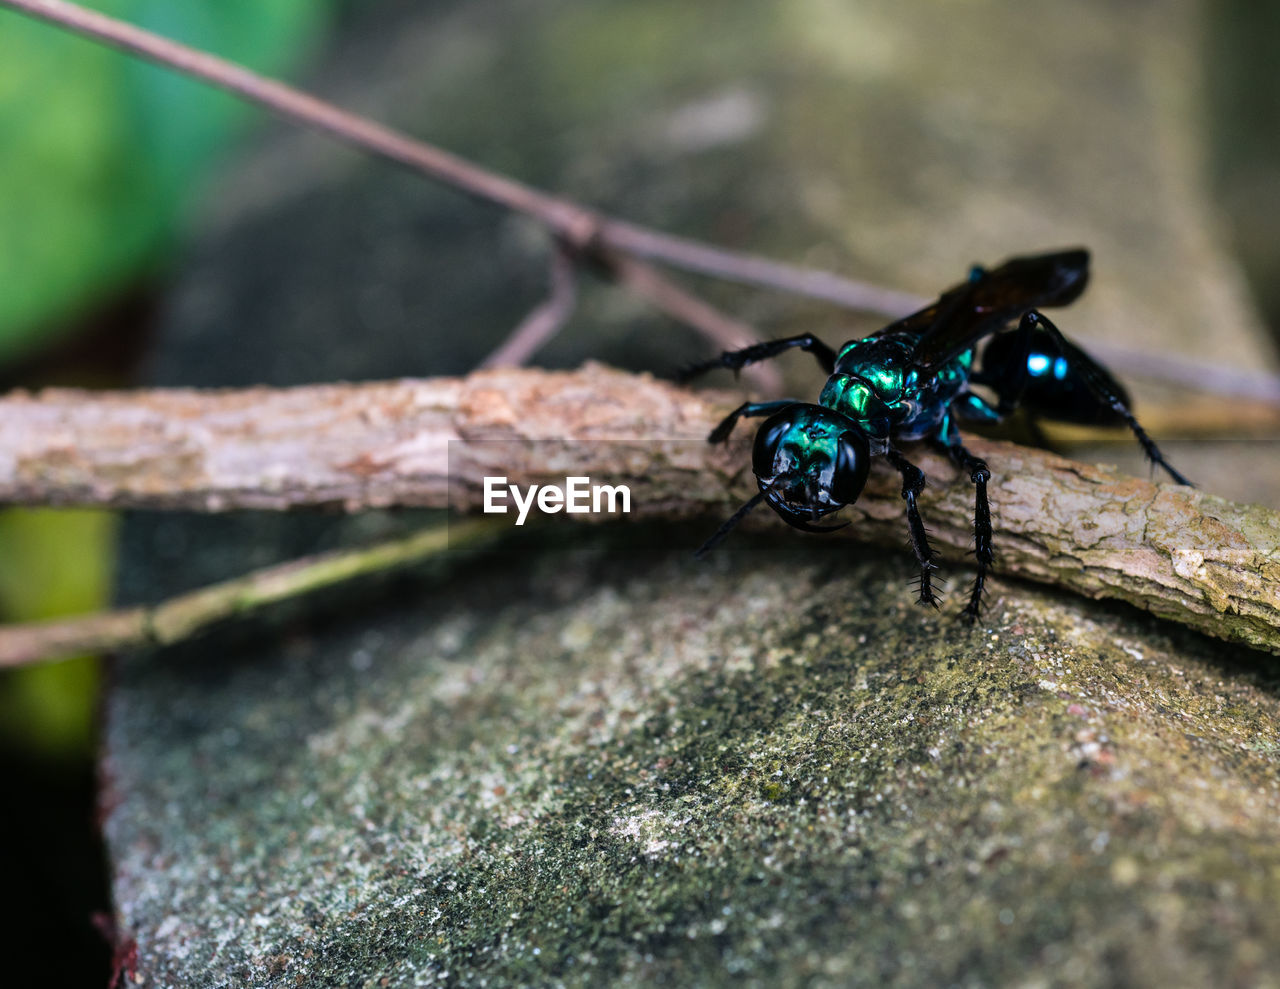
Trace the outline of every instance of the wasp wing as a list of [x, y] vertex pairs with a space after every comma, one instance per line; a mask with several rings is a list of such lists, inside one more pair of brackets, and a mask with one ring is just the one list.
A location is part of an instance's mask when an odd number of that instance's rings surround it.
[[907, 332], [919, 336], [911, 359], [914, 366], [931, 371], [971, 347], [983, 338], [999, 331], [1031, 309], [1068, 305], [1082, 293], [1088, 281], [1089, 252], [1084, 248], [1077, 248], [1038, 255], [1012, 258], [995, 268], [987, 270], [977, 269], [969, 280], [948, 290], [934, 303], [886, 328], [882, 333]]

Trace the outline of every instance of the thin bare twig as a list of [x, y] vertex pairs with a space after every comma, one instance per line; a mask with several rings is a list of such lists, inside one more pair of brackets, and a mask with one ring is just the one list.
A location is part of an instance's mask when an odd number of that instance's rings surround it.
[[[643, 228], [619, 224], [576, 203], [538, 190], [328, 103], [285, 84], [261, 76], [231, 62], [163, 38], [136, 27], [61, 0], [0, 0], [0, 4], [26, 12], [210, 83], [289, 118], [310, 125], [351, 144], [449, 184], [473, 196], [533, 217], [545, 224], [570, 255], [601, 261], [605, 270], [665, 312], [681, 320], [723, 348], [750, 344], [761, 339], [754, 329], [718, 311], [640, 261], [612, 256], [608, 248], [628, 249], [612, 243], [611, 228], [623, 238], [654, 245], [661, 243], [661, 236], [645, 238]], [[549, 309], [539, 310], [531, 330], [522, 329], [526, 343], [534, 338], [532, 333], [554, 333], [563, 296], [557, 300], [554, 287]], [[771, 367], [751, 370], [748, 374], [765, 392], [776, 393], [781, 385], [781, 375]], [[697, 256], [696, 245], [674, 239], [669, 245], [682, 257]], [[720, 260], [732, 266], [733, 258], [727, 254]]]
[[[234, 391], [153, 390], [128, 394], [58, 391], [0, 398], [0, 500], [19, 503], [107, 505], [207, 510], [338, 505], [352, 510], [396, 504], [481, 510], [485, 477], [505, 476], [510, 483], [563, 486], [568, 475], [631, 487], [632, 514], [651, 517], [723, 517], [753, 491], [746, 429], [726, 449], [707, 445], [706, 432], [741, 396], [694, 393], [651, 379], [592, 365], [575, 372], [496, 369], [462, 378]], [[1159, 485], [1008, 444], [972, 440], [969, 448], [993, 466], [990, 494], [1002, 571], [1096, 596], [1125, 600], [1213, 635], [1280, 653], [1280, 514], [1258, 506], [1240, 506], [1197, 490]], [[931, 478], [921, 504], [936, 543], [962, 558], [972, 546], [973, 492], [945, 460], [926, 450], [910, 454]], [[904, 538], [899, 476], [877, 468], [855, 509], [850, 534], [900, 547]]]
[[[752, 327], [730, 317], [688, 292], [644, 262], [621, 255], [607, 256], [599, 249], [592, 259], [620, 284], [665, 314], [695, 329], [721, 350], [735, 349], [759, 339]], [[558, 331], [571, 314], [575, 303], [575, 266], [568, 247], [557, 243], [552, 256], [549, 297], [527, 317], [498, 349], [482, 362], [481, 368], [521, 366]], [[777, 395], [782, 388], [781, 373], [771, 365], [755, 365], [742, 373], [765, 394]]]
[[172, 598], [156, 606], [136, 607], [20, 625], [0, 626], [0, 668], [28, 665], [83, 653], [111, 652], [129, 648], [166, 645], [181, 641], [219, 622], [254, 614], [267, 606], [371, 574], [383, 574], [421, 562], [450, 548], [467, 546], [498, 533], [502, 527], [492, 520], [470, 520], [430, 529], [368, 547], [320, 554], [273, 566]]
[[601, 226], [600, 241], [613, 249], [719, 279], [777, 290], [834, 303], [848, 309], [896, 318], [909, 314], [928, 303], [929, 299], [910, 293], [886, 288], [825, 271], [794, 265], [744, 253], [732, 251], [614, 219], [604, 219]]
[[536, 218], [574, 249], [587, 253], [599, 246], [732, 281], [774, 288], [836, 302], [849, 308], [896, 316], [918, 307], [917, 298], [838, 276], [722, 249], [621, 221], [472, 164], [453, 154], [346, 111], [295, 88], [260, 75], [227, 60], [197, 50], [63, 0], [0, 0], [0, 4], [65, 28], [201, 80], [290, 119], [321, 130], [349, 144], [445, 182], [470, 195]]
[[522, 366], [547, 342], [556, 335], [573, 313], [576, 303], [576, 266], [568, 251], [558, 243], [552, 246], [549, 268], [549, 293], [547, 298], [528, 314], [503, 343], [481, 362], [480, 369]]
[[[0, 0], [0, 4], [58, 25], [210, 83], [297, 122], [317, 128], [359, 148], [448, 183], [473, 196], [531, 216], [546, 225], [555, 236], [586, 256], [600, 249], [651, 260], [722, 279], [776, 289], [894, 318], [910, 313], [928, 301], [923, 298], [825, 272], [724, 249], [622, 221], [484, 169], [447, 152], [350, 113], [306, 93], [228, 62], [63, 0]], [[1244, 394], [1271, 403], [1280, 402], [1280, 379], [1268, 374], [1243, 374], [1232, 369], [1206, 367], [1175, 358], [1123, 352], [1104, 343], [1089, 343], [1089, 348], [1128, 373], [1183, 381], [1198, 389], [1233, 395]], [[748, 339], [744, 327], [735, 332], [738, 342]]]
[[[617, 253], [606, 260], [610, 271], [618, 282], [665, 314], [698, 330], [721, 350], [732, 350], [746, 346], [760, 338], [752, 327], [723, 313], [664, 276], [649, 263]], [[741, 373], [766, 394], [776, 396], [782, 390], [782, 375], [774, 365], [761, 363], [744, 368]]]

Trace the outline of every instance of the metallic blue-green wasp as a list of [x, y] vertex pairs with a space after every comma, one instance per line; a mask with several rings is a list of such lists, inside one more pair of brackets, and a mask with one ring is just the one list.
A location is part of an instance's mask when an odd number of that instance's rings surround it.
[[[964, 616], [972, 621], [979, 615], [987, 573], [993, 561], [991, 518], [987, 494], [989, 466], [964, 447], [957, 422], [995, 423], [1022, 407], [1034, 416], [1078, 423], [1129, 426], [1149, 459], [1179, 484], [1190, 483], [1169, 464], [1131, 413], [1126, 391], [1101, 365], [1068, 340], [1039, 309], [1067, 305], [1080, 296], [1088, 280], [1089, 252], [1080, 248], [1010, 259], [992, 270], [974, 266], [967, 280], [943, 293], [937, 301], [867, 337], [844, 344], [837, 352], [810, 334], [757, 344], [687, 368], [683, 380], [720, 367], [736, 370], [798, 348], [812, 354], [829, 376], [816, 405], [792, 399], [741, 404], [708, 435], [711, 443], [726, 441], [740, 417], [767, 417], [755, 436], [752, 464], [759, 490], [697, 551], [700, 556], [716, 546], [745, 515], [763, 501], [791, 526], [809, 532], [832, 531], [841, 525], [816, 525], [816, 521], [856, 501], [866, 482], [871, 456], [883, 456], [900, 472], [911, 544], [920, 567], [919, 602], [937, 606], [933, 580], [936, 563], [916, 501], [925, 484], [925, 475], [900, 452], [897, 444], [923, 440], [943, 450], [968, 475], [975, 488], [974, 530], [977, 573]], [[992, 402], [970, 389], [973, 384], [987, 387], [996, 397]]]

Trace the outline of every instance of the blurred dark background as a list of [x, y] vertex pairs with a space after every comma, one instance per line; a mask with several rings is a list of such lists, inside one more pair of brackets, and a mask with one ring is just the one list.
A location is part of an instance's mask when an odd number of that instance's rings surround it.
[[[6, 386], [297, 383], [325, 378], [462, 373], [475, 364], [542, 295], [546, 242], [531, 226], [386, 167], [336, 197], [326, 190], [359, 156], [298, 135], [219, 94], [5, 11], [0, 13], [0, 264], [0, 374]], [[655, 181], [679, 165], [671, 148], [703, 139], [696, 105], [636, 154], [621, 129], [609, 129], [602, 90], [616, 90], [619, 109], [662, 97], [634, 67], [683, 45], [709, 44], [701, 21], [679, 4], [573, 3], [568, 0], [321, 2], [317, 0], [118, 0], [95, 7], [382, 115], [399, 104], [397, 59], [414, 79], [438, 77], [423, 112], [399, 125], [484, 163], [592, 204], [606, 205], [660, 226], [667, 215], [703, 237], [822, 266], [872, 265], [852, 272], [898, 288], [895, 259], [862, 260], [806, 242], [804, 228], [790, 223], [795, 194], [755, 156], [724, 146], [713, 183], [698, 169], [677, 183]], [[99, 656], [0, 675], [0, 770], [9, 794], [0, 829], [11, 914], [3, 926], [8, 955], [45, 985], [105, 984], [113, 953], [94, 915], [110, 916], [107, 873], [96, 820], [110, 783], [97, 775], [99, 695], [111, 680]], [[1238, 0], [1202, 4], [1203, 163], [1222, 222], [1269, 328], [1280, 326], [1280, 53], [1280, 8]], [[6, 621], [34, 620], [147, 597], [143, 584], [115, 578], [118, 520], [105, 512], [9, 510], [0, 515], [0, 611]], [[588, 286], [579, 318], [540, 360], [569, 366], [590, 355], [640, 369], [676, 365], [682, 332], [614, 293]], [[171, 590], [267, 562], [231, 552], [213, 573], [185, 567], [184, 544], [159, 521], [142, 523]], [[707, 290], [772, 330], [838, 322], [824, 306]], [[727, 88], [703, 119], [748, 129], [772, 97], [767, 90]], [[568, 32], [577, 64], [543, 65], [512, 23], [540, 32]], [[435, 17], [447, 42], [419, 55], [395, 25]], [[297, 552], [325, 544], [333, 528], [323, 524], [294, 539]], [[757, 4], [733, 11], [745, 33], [768, 25]], [[343, 254], [295, 230], [308, 224], [348, 243]], [[702, 64], [735, 58], [733, 32], [726, 32]], [[226, 343], [230, 322], [275, 329]], [[762, 67], [760, 80], [804, 71], [780, 62]], [[398, 246], [411, 235], [434, 246], [412, 255]], [[596, 90], [580, 109], [571, 103], [575, 86]], [[223, 177], [238, 159], [254, 162], [231, 183]], [[280, 256], [296, 263], [289, 280], [277, 276]], [[587, 329], [598, 323], [615, 328], [604, 342]], [[462, 335], [422, 331], [465, 325]], [[469, 69], [450, 77], [450, 58]], [[690, 92], [706, 80], [688, 72]], [[242, 261], [230, 277], [225, 258]]]

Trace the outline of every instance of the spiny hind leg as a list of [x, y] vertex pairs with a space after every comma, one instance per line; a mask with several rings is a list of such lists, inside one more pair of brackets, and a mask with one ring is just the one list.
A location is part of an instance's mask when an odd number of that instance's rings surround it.
[[961, 613], [962, 618], [971, 623], [977, 620], [980, 614], [987, 574], [994, 561], [993, 534], [987, 488], [991, 475], [987, 463], [966, 449], [953, 431], [951, 441], [937, 440], [936, 444], [943, 449], [956, 465], [968, 472], [975, 489], [974, 534], [974, 553], [977, 565], [977, 572], [968, 603]]
[[917, 503], [918, 496], [925, 486], [925, 476], [922, 471], [891, 447], [885, 454], [890, 463], [900, 472], [903, 481], [902, 496], [907, 504], [907, 517], [911, 545], [920, 567], [918, 602], [938, 608], [938, 599], [933, 587], [933, 574], [936, 569], [935, 554], [929, 543]]
[[1169, 464], [1156, 444], [1137, 421], [1121, 396], [1117, 395], [1098, 371], [1098, 365], [1078, 348], [1070, 348], [1060, 330], [1040, 312], [1033, 310], [1023, 316], [1020, 327], [1028, 327], [1045, 332], [1054, 339], [1063, 355], [1071, 362], [1073, 369], [1079, 373], [1091, 391], [1123, 419], [1133, 433], [1149, 460], [1160, 467], [1178, 484], [1193, 486], [1191, 482]]

